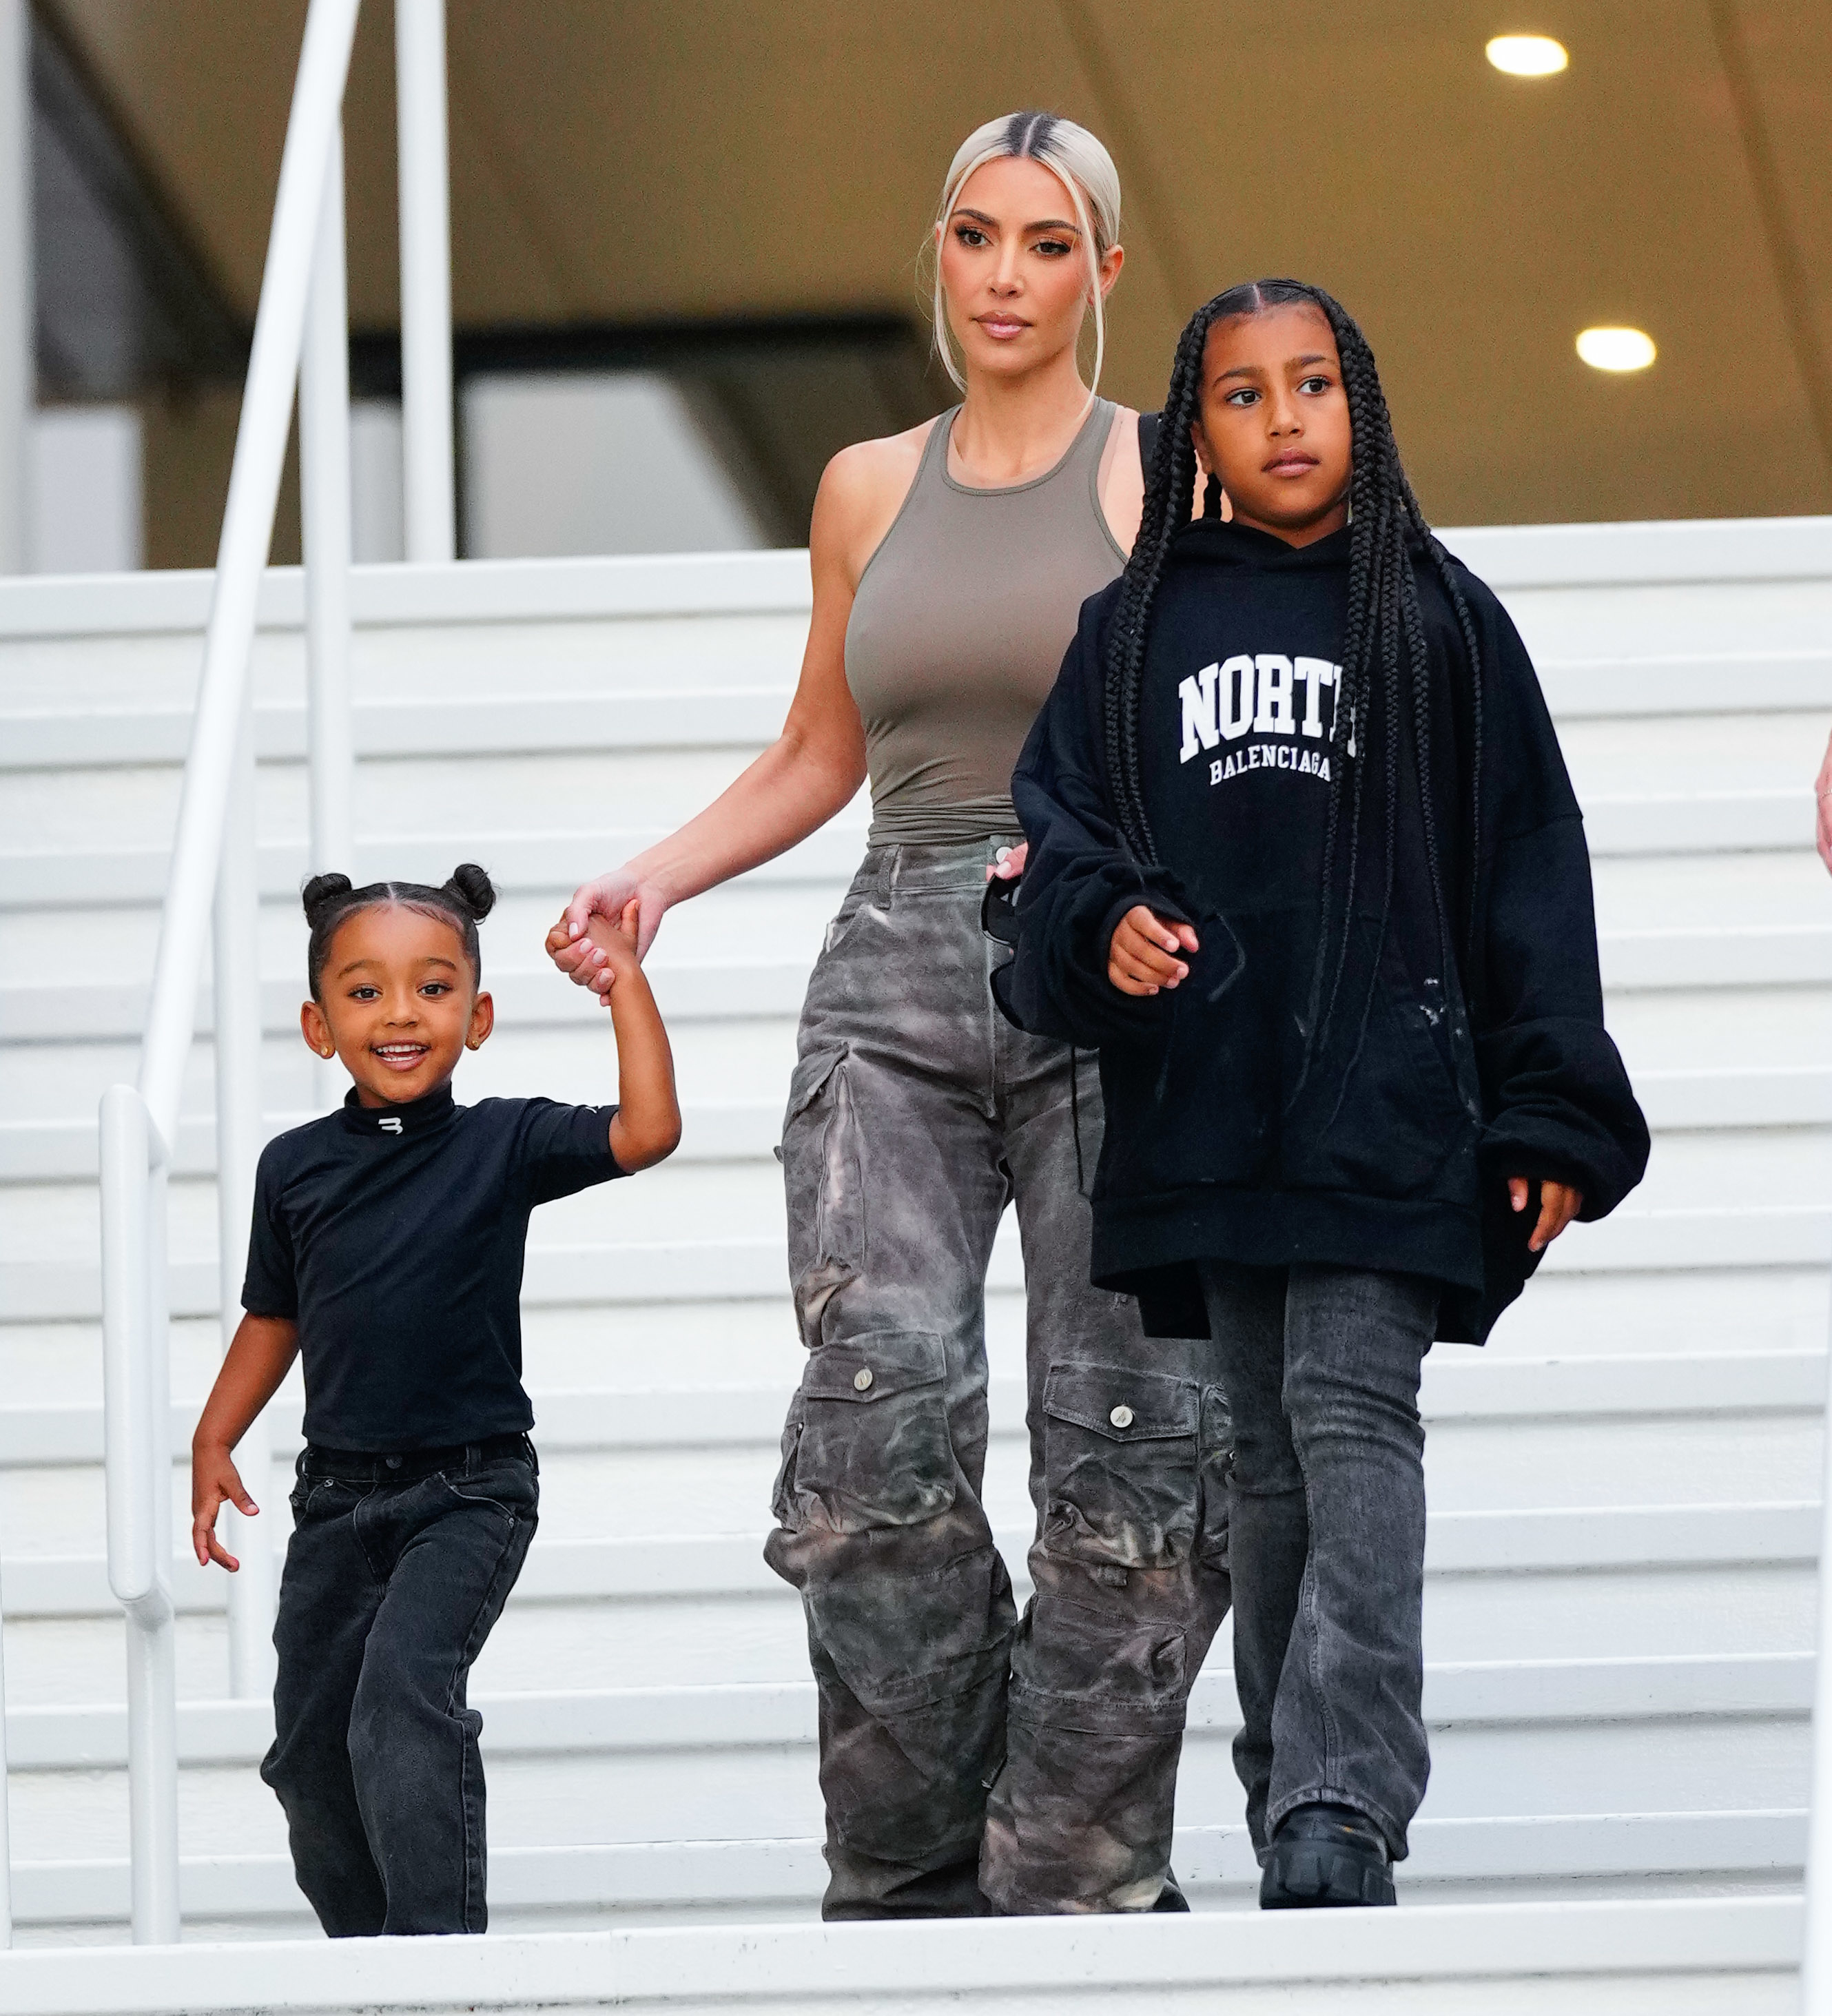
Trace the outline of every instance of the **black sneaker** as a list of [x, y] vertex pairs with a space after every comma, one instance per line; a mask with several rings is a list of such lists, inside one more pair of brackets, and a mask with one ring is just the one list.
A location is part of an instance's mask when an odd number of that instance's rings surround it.
[[1395, 1905], [1396, 1900], [1387, 1844], [1377, 1827], [1363, 1814], [1343, 1805], [1319, 1803], [1298, 1807], [1286, 1816], [1276, 1830], [1263, 1868], [1259, 1903], [1262, 1910], [1299, 1909]]
[[1164, 1886], [1153, 1908], [1154, 1913], [1190, 1913], [1190, 1908], [1172, 1870], [1168, 1870]]

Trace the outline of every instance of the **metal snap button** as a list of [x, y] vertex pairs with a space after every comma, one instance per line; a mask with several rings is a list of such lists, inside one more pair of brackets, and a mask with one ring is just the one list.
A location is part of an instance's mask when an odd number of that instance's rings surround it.
[[1117, 1429], [1124, 1430], [1132, 1424], [1135, 1417], [1132, 1410], [1122, 1402], [1112, 1409], [1109, 1417], [1110, 1424]]
[[398, 1469], [401, 1467], [402, 1459], [400, 1456], [388, 1456], [385, 1460], [386, 1467], [392, 1470]]
[[869, 1390], [874, 1384], [874, 1375], [869, 1368], [861, 1368], [854, 1376], [853, 1382], [855, 1390], [862, 1393]]

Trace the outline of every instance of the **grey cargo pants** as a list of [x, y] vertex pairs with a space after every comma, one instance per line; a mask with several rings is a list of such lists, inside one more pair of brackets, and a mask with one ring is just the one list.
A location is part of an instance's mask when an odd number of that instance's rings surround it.
[[[1074, 1109], [1079, 1108], [1081, 1166], [1091, 1180], [1101, 1131], [1097, 1072], [1085, 1055], [1072, 1097], [1069, 1052], [1010, 1028], [990, 999], [988, 974], [1006, 955], [978, 926], [992, 841], [959, 846], [872, 848], [831, 927], [808, 992], [783, 1141], [792, 1284], [808, 1365], [788, 1416], [767, 1559], [803, 1595], [818, 1694], [830, 1919], [1181, 1908], [1169, 1872], [1175, 1786], [1189, 1691], [1227, 1606], [1226, 1411], [1206, 1343], [1145, 1338], [1132, 1301], [1089, 1286], [1089, 1209], [1078, 1183]], [[980, 1499], [988, 1430], [983, 1290], [997, 1223], [1015, 1199], [1025, 1266], [1034, 1595], [1021, 1622]]]

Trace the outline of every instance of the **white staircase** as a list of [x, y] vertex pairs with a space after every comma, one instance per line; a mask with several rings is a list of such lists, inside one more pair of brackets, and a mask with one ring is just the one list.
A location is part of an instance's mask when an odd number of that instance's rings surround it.
[[[1440, 1347], [1427, 1370], [1431, 1511], [1427, 1638], [1434, 1773], [1395, 1913], [1259, 1919], [1227, 1744], [1236, 1719], [1223, 1635], [1196, 1697], [1181, 1787], [1177, 1869], [1197, 1909], [1190, 1921], [822, 1929], [813, 1707], [798, 1604], [759, 1557], [778, 1428], [801, 1359], [786, 1300], [776, 1139], [804, 972], [862, 840], [862, 815], [669, 919], [650, 966], [675, 1041], [687, 1125], [681, 1153], [660, 1170], [538, 1214], [524, 1301], [545, 1492], [541, 1536], [473, 1683], [490, 1769], [494, 1936], [483, 1945], [326, 1946], [293, 1886], [278, 1808], [253, 1769], [269, 1735], [265, 1702], [229, 1699], [221, 1578], [178, 1563], [185, 1928], [195, 1948], [122, 1951], [128, 1892], [121, 1626], [103, 1568], [95, 1107], [106, 1084], [132, 1076], [210, 585], [203, 575], [0, 585], [0, 1546], [18, 1939], [35, 1951], [0, 1961], [0, 2011], [643, 2005], [1050, 2010], [1085, 1993], [1122, 2008], [1467, 2010], [1613, 2010], [1764, 2011], [1790, 2007], [1798, 1935], [1832, 1201], [1832, 891], [1811, 849], [1811, 780], [1832, 711], [1832, 520], [1467, 532], [1448, 542], [1502, 591], [1536, 656], [1590, 825], [1611, 1017], [1656, 1133], [1649, 1179], [1611, 1222], [1570, 1231], [1485, 1352]], [[483, 938], [498, 1031], [458, 1090], [605, 1099], [615, 1085], [608, 1018], [546, 967], [539, 941], [572, 885], [709, 798], [779, 724], [806, 622], [803, 556], [360, 569], [355, 577], [358, 879], [484, 862], [506, 893]], [[304, 816], [300, 582], [283, 572], [268, 581], [257, 657], [268, 1108], [275, 1129], [319, 1109], [337, 1090], [300, 1042]], [[182, 1449], [218, 1354], [208, 1042], [198, 1043], [171, 1196], [175, 1447]], [[993, 1262], [994, 1445], [988, 1499], [1022, 1594], [1021, 1277], [1013, 1239]], [[251, 1485], [283, 1530], [287, 1472]], [[282, 1396], [279, 1447], [297, 1449], [297, 1399]]]

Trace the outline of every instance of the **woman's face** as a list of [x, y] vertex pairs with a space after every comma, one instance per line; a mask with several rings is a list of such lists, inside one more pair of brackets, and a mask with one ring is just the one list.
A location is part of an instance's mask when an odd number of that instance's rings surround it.
[[[981, 166], [964, 183], [939, 234], [940, 275], [952, 332], [970, 372], [1020, 376], [1074, 347], [1088, 303], [1092, 247], [1085, 244], [1064, 182], [1035, 160], [1003, 157]], [[1114, 246], [1100, 262], [1098, 281], [1103, 297], [1116, 279], [1125, 255]]]
[[1346, 523], [1351, 470], [1352, 427], [1336, 341], [1326, 319], [1314, 304], [1296, 302], [1216, 324], [1207, 339], [1198, 418], [1191, 431], [1202, 470], [1218, 476], [1236, 520], [1303, 545], [1326, 535]]

